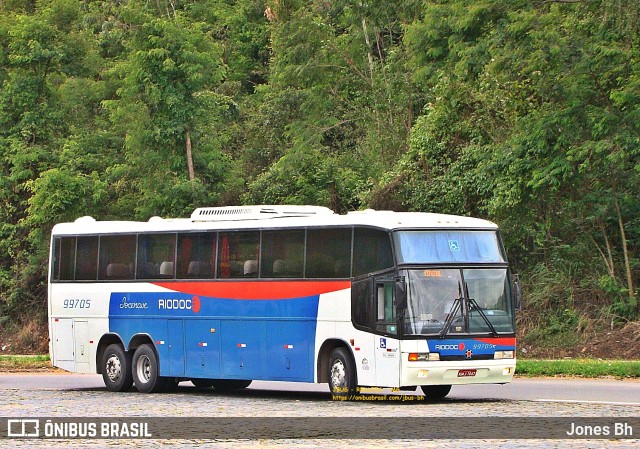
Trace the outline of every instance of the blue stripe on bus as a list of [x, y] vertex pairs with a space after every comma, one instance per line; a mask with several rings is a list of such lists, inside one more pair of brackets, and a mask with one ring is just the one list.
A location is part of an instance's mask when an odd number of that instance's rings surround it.
[[111, 294], [109, 320], [110, 331], [119, 335], [127, 344], [137, 334], [148, 334], [153, 341], [159, 354], [161, 375], [174, 377], [279, 380], [313, 382], [314, 349], [319, 295], [281, 300], [236, 300], [197, 296], [175, 292], [120, 292]]
[[449, 356], [466, 355], [469, 350], [468, 358], [474, 355], [493, 355], [495, 351], [510, 350], [515, 350], [515, 338], [511, 337], [505, 337], [501, 338], [469, 338], [465, 339], [455, 338], [440, 339], [428, 340], [429, 352], [438, 352], [442, 356]]

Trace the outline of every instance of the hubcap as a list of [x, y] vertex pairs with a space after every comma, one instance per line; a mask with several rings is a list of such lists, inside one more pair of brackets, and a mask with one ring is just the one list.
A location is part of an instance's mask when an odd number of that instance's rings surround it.
[[108, 377], [111, 382], [117, 382], [121, 375], [122, 369], [120, 359], [113, 353], [108, 359], [106, 363], [106, 372]]
[[150, 378], [151, 364], [149, 359], [147, 355], [143, 355], [138, 359], [137, 366], [137, 375], [138, 379], [144, 383], [148, 382]]
[[332, 366], [331, 371], [331, 384], [334, 388], [337, 387], [346, 387], [346, 376], [345, 367], [341, 360], [335, 360]]

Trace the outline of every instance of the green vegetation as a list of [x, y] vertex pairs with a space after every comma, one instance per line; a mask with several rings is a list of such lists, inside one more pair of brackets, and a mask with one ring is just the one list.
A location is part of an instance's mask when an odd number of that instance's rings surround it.
[[53, 370], [54, 369], [51, 365], [49, 355], [20, 356], [0, 355], [0, 372], [22, 372], [45, 371]]
[[516, 372], [518, 376], [536, 377], [549, 376], [570, 376], [590, 378], [605, 377], [628, 378], [640, 378], [640, 361], [601, 360], [591, 359], [543, 360], [523, 360], [521, 359], [517, 361]]
[[99, 219], [147, 219], [152, 216], [187, 216], [195, 207], [251, 203], [323, 204], [339, 212], [364, 208], [443, 212], [489, 218], [500, 225], [511, 262], [524, 280], [524, 311], [519, 315], [520, 329], [537, 340], [566, 341], [561, 335], [592, 335], [605, 324], [619, 326], [639, 319], [638, 282], [640, 267], [640, 4], [635, 0], [548, 1], [452, 0], [408, 0], [387, 2], [344, 0], [160, 0], [143, 2], [131, 0], [4, 0], [0, 8], [0, 326], [45, 317], [48, 236], [54, 223], [91, 215]]

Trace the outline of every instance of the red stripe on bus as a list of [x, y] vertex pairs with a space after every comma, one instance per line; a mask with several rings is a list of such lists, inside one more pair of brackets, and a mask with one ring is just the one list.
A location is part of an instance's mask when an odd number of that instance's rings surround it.
[[224, 281], [220, 282], [153, 282], [158, 286], [181, 293], [210, 297], [243, 300], [272, 300], [298, 298], [313, 296], [345, 289], [352, 287], [350, 281], [252, 281], [230, 282]]
[[475, 338], [474, 340], [484, 343], [493, 344], [493, 345], [502, 346], [515, 346], [516, 342], [516, 341], [515, 337], [503, 337], [501, 338]]

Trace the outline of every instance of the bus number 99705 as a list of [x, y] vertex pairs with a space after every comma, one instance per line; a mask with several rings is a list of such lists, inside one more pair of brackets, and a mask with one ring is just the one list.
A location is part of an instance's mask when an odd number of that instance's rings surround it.
[[90, 308], [91, 306], [91, 300], [89, 299], [65, 299], [63, 302], [63, 308], [66, 309], [83, 309]]

